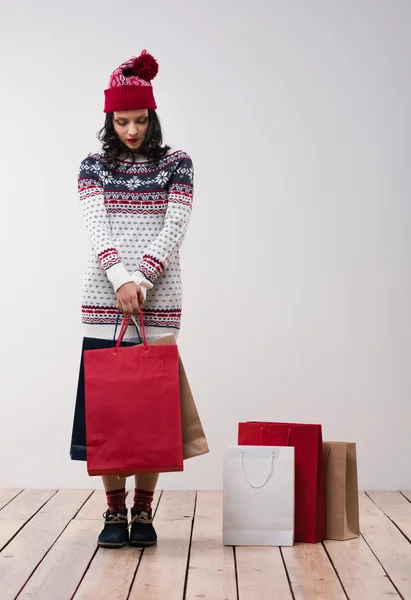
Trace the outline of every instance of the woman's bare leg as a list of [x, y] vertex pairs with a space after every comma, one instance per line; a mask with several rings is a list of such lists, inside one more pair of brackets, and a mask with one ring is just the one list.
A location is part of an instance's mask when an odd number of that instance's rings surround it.
[[142, 474], [135, 474], [135, 488], [144, 490], [149, 491], [155, 491], [158, 481], [159, 477], [159, 473], [146, 473]]
[[123, 488], [125, 489], [126, 484], [126, 480], [125, 478], [119, 479], [118, 476], [114, 475], [109, 475], [111, 476], [102, 476], [102, 479], [105, 491], [108, 492], [121, 489]]

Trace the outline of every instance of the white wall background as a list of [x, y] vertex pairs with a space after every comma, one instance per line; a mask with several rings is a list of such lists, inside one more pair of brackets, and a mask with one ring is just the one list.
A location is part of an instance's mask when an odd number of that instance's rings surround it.
[[225, 446], [236, 442], [237, 421], [251, 419], [321, 422], [325, 439], [357, 441], [360, 482], [362, 488], [411, 488], [410, 281], [410, 104], [411, 5], [408, 0], [291, 0], [184, 0], [122, 3], [92, 0], [64, 3], [24, 0], [15, 4], [1, 1], [1, 146], [1, 346], [0, 487], [99, 487], [99, 480], [88, 478], [83, 463], [71, 462], [68, 455], [81, 340], [80, 295], [88, 241], [77, 199], [76, 178], [79, 161], [98, 147], [94, 134], [103, 124], [103, 91], [113, 68], [145, 47], [161, 62], [154, 88], [167, 140], [192, 154], [196, 169], [195, 209], [183, 250], [185, 301], [180, 347], [212, 450], [210, 454], [187, 463], [185, 474], [162, 476], [162, 488], [220, 488], [222, 481], [222, 457]]

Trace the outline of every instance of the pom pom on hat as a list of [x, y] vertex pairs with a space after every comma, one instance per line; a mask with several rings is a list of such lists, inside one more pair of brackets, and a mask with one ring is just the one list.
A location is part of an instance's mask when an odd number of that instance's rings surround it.
[[137, 76], [146, 81], [150, 81], [154, 79], [158, 73], [159, 67], [157, 60], [150, 54], [145, 50], [143, 50], [139, 57], [135, 58], [132, 67], [132, 74]]

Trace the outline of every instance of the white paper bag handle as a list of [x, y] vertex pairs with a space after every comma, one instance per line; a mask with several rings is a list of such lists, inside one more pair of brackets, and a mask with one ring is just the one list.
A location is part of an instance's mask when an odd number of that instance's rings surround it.
[[270, 469], [268, 474], [264, 482], [260, 485], [253, 485], [248, 478], [245, 467], [245, 463], [244, 452], [241, 452], [242, 467], [247, 483], [254, 489], [259, 489], [263, 488], [267, 484], [273, 473], [274, 460], [275, 452], [272, 452], [271, 455]]

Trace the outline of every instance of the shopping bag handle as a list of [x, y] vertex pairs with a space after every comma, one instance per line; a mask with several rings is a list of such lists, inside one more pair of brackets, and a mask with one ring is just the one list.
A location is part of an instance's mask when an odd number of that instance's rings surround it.
[[[143, 340], [143, 343], [145, 347], [146, 351], [148, 351], [147, 339], [146, 336], [144, 320], [143, 312], [140, 309], [139, 313], [140, 323]], [[138, 328], [139, 326], [134, 315], [132, 315], [131, 318], [132, 319], [137, 330], [139, 334], [140, 342], [141, 340], [141, 336]]]
[[[138, 325], [133, 314], [132, 316], [129, 315], [125, 315], [124, 319], [123, 319], [119, 335], [116, 344], [113, 354], [116, 354], [118, 349], [120, 345], [123, 340], [125, 333], [130, 323], [130, 319], [132, 319], [138, 330]], [[148, 352], [148, 348], [145, 329], [144, 322], [144, 317], [142, 312], [140, 309], [139, 315], [140, 319], [140, 323], [143, 337], [143, 342], [145, 347], [145, 351]]]
[[271, 454], [270, 469], [268, 474], [264, 482], [260, 485], [255, 485], [251, 483], [247, 475], [245, 465], [245, 459], [244, 452], [241, 452], [241, 455], [242, 467], [247, 483], [254, 489], [259, 489], [263, 488], [267, 484], [273, 473], [274, 462], [275, 452], [272, 452]]
[[[116, 342], [116, 336], [120, 318], [121, 313], [119, 309], [118, 310], [115, 326], [113, 338], [113, 342]], [[142, 339], [140, 333], [140, 332], [136, 324], [136, 323], [135, 319], [134, 322], [136, 327], [137, 333], [139, 340], [140, 345], [142, 343]]]

